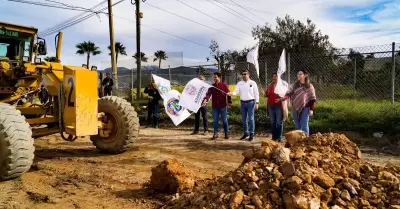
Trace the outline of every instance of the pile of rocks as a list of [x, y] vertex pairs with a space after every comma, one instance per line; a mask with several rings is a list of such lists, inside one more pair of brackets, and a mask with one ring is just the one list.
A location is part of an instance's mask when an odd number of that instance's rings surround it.
[[205, 181], [196, 186], [192, 192], [183, 194], [178, 198], [174, 198], [163, 208], [204, 208], [208, 209], [215, 208], [221, 209], [226, 208], [258, 209], [283, 208], [293, 209], [358, 208], [400, 208], [400, 187], [399, 174], [400, 168], [395, 166], [377, 167], [361, 160], [361, 153], [357, 146], [349, 140], [346, 136], [338, 134], [317, 134], [307, 137], [303, 132], [293, 131], [286, 135], [287, 142], [285, 147], [271, 140], [264, 141], [260, 148], [249, 150], [243, 153], [244, 161], [238, 168], [225, 176]]

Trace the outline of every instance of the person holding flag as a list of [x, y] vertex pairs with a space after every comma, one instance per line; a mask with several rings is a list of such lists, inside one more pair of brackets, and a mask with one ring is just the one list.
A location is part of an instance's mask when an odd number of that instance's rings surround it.
[[281, 98], [278, 94], [275, 93], [275, 89], [279, 78], [277, 73], [274, 73], [273, 78], [273, 82], [270, 83], [266, 91], [265, 90], [265, 95], [268, 99], [267, 100], [267, 113], [270, 119], [271, 125], [272, 136], [272, 140], [279, 141], [279, 143], [282, 139], [283, 127], [284, 115], [284, 111], [282, 103]]
[[316, 97], [315, 90], [313, 86], [309, 80], [309, 73], [305, 70], [300, 70], [297, 75], [298, 79], [294, 84], [290, 86], [284, 98], [277, 99], [277, 101], [284, 101], [290, 98], [292, 106], [292, 115], [295, 122], [295, 126], [296, 130], [300, 130], [304, 131], [309, 136], [309, 127], [308, 123], [309, 121], [309, 117], [313, 115], [314, 109], [314, 105], [316, 101]]
[[227, 111], [232, 103], [230, 95], [226, 94], [230, 92], [229, 88], [227, 84], [221, 81], [221, 73], [215, 72], [213, 77], [215, 82], [212, 88], [209, 88], [205, 98], [202, 104], [202, 107], [205, 107], [210, 99], [212, 97], [212, 110], [213, 124], [214, 132], [213, 136], [210, 140], [214, 140], [218, 138], [219, 120], [219, 116], [221, 115], [225, 135], [225, 139], [229, 139], [228, 126]]

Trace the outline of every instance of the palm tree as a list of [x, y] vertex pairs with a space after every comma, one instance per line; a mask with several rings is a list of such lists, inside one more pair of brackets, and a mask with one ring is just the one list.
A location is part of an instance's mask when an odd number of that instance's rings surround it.
[[166, 53], [165, 52], [165, 51], [160, 50], [154, 53], [154, 55], [155, 57], [153, 61], [159, 60], [159, 69], [161, 69], [161, 62], [162, 60], [166, 60], [168, 57]]
[[[121, 55], [125, 55], [125, 56], [127, 55], [125, 46], [119, 42], [116, 42], [115, 45], [115, 50], [116, 60], [116, 64], [118, 61], [118, 57], [119, 53]], [[111, 55], [111, 46], [108, 46], [108, 48], [110, 51], [109, 55]]]
[[90, 56], [92, 55], [94, 56], [102, 53], [99, 48], [93, 42], [89, 41], [88, 42], [84, 41], [83, 43], [80, 43], [76, 45], [77, 50], [76, 54], [85, 55], [86, 53], [87, 57], [87, 68], [89, 69], [90, 60]]
[[[141, 61], [143, 62], [147, 62], [148, 58], [146, 56], [144, 52], [141, 52]], [[131, 56], [136, 59], [136, 63], [137, 63], [137, 59], [138, 55], [136, 51], [135, 55]]]

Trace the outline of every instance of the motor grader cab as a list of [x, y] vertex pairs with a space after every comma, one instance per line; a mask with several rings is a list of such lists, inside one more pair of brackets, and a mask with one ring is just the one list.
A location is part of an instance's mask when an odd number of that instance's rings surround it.
[[[93, 143], [99, 150], [114, 154], [123, 152], [132, 146], [139, 133], [139, 120], [133, 106], [123, 99], [113, 96], [98, 98], [98, 75], [96, 71], [77, 66], [61, 65], [60, 60], [62, 37], [61, 31], [56, 37], [56, 62], [50, 62], [42, 61], [38, 56], [47, 54], [46, 41], [38, 36], [36, 28], [0, 22], [0, 179], [5, 180], [16, 178], [29, 170], [33, 162], [34, 154], [33, 138], [52, 134], [59, 133], [64, 140], [73, 141], [78, 137], [89, 136]], [[42, 83], [49, 93], [49, 99], [42, 103], [38, 102], [35, 95], [41, 91], [40, 84]]]

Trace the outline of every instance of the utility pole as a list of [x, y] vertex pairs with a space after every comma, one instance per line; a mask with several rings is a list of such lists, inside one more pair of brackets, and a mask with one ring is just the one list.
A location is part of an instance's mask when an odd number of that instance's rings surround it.
[[136, 8], [136, 27], [137, 51], [137, 56], [138, 54], [137, 61], [137, 100], [140, 100], [141, 96], [141, 51], [140, 47], [141, 43], [141, 21], [142, 15], [140, 11], [140, 1], [142, 0], [135, 0]]
[[[112, 78], [115, 84], [115, 88], [114, 91], [118, 97], [119, 95], [118, 90], [118, 81], [117, 72], [116, 59], [115, 50], [114, 31], [113, 19], [112, 6], [112, 0], [108, 0], [108, 5], [109, 23], [110, 42], [111, 50], [111, 56], [112, 74]], [[88, 67], [89, 69], [89, 66]]]

